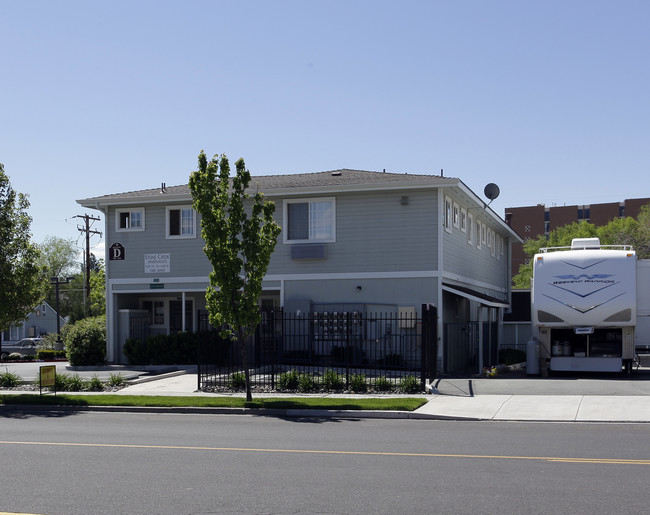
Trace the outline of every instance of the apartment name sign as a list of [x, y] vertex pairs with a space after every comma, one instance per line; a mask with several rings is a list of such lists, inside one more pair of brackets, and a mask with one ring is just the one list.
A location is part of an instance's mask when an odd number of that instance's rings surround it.
[[152, 254], [144, 254], [144, 272], [149, 274], [170, 273], [170, 263], [171, 259], [169, 253], [156, 253]]

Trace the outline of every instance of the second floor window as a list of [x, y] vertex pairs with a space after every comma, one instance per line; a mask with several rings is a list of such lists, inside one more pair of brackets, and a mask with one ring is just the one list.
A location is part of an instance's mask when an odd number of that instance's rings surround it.
[[132, 208], [130, 209], [120, 209], [116, 210], [116, 231], [140, 231], [144, 230], [144, 208]]
[[180, 206], [176, 207], [167, 207], [167, 238], [194, 238], [196, 234], [196, 221], [194, 209], [190, 206]]
[[284, 220], [285, 233], [284, 238], [285, 242], [335, 242], [335, 201], [332, 197], [311, 199], [285, 201]]

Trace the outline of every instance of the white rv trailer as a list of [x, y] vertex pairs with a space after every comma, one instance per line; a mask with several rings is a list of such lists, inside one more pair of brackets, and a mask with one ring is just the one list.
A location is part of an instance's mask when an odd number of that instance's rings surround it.
[[572, 240], [572, 247], [543, 248], [534, 258], [531, 294], [533, 325], [538, 329], [540, 364], [542, 371], [584, 371], [611, 372], [630, 371], [635, 357], [635, 326], [637, 318], [636, 272], [637, 268], [636, 254], [630, 246], [601, 246], [598, 238], [581, 238]]

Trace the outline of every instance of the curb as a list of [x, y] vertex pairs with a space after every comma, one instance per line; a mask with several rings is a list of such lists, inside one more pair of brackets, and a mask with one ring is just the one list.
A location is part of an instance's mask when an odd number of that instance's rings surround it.
[[289, 418], [334, 418], [357, 419], [410, 419], [433, 420], [479, 420], [465, 418], [440, 416], [421, 413], [398, 411], [332, 410], [308, 409], [242, 408], [181, 407], [112, 406], [58, 406], [36, 405], [14, 405], [10, 404], [1, 406], [4, 410], [18, 412], [28, 411], [45, 413], [50, 412], [68, 413], [83, 412], [178, 414], [235, 415], [267, 416]]

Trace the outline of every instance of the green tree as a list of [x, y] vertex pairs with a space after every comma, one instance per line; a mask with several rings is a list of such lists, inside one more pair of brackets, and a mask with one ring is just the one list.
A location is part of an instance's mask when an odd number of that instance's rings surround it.
[[532, 278], [533, 269], [532, 258], [542, 247], [555, 247], [570, 246], [572, 238], [598, 237], [602, 245], [630, 245], [634, 248], [639, 259], [650, 259], [650, 204], [641, 208], [640, 213], [636, 219], [631, 217], [615, 218], [602, 227], [586, 222], [576, 222], [556, 229], [550, 232], [548, 236], [541, 235], [537, 239], [526, 241], [523, 246], [523, 250], [530, 258], [528, 263], [520, 266], [519, 271], [513, 278], [513, 288], [528, 289]]
[[84, 313], [83, 304], [83, 278], [80, 274], [79, 252], [74, 241], [56, 236], [49, 236], [39, 245], [40, 255], [40, 264], [45, 270], [47, 283], [49, 287], [45, 298], [52, 307], [56, 306], [56, 287], [49, 284], [50, 278], [56, 277], [63, 279], [67, 277], [73, 277], [71, 282], [59, 286], [59, 314], [64, 317], [70, 316], [72, 321], [82, 318]]
[[98, 316], [105, 315], [106, 298], [104, 260], [98, 258], [95, 262], [91, 270], [90, 279], [91, 290], [90, 297], [90, 316]]
[[36, 245], [32, 243], [30, 230], [31, 218], [27, 213], [29, 206], [27, 195], [15, 191], [11, 186], [9, 179], [4, 170], [4, 166], [0, 163], [0, 283], [2, 290], [0, 297], [0, 330], [5, 330], [13, 323], [21, 321], [43, 298], [47, 284], [44, 280], [43, 270], [39, 263], [39, 251]]
[[74, 240], [62, 238], [57, 236], [48, 236], [39, 246], [41, 257], [41, 263], [46, 269], [50, 277], [59, 277], [61, 278], [78, 274], [80, 270], [79, 253]]
[[531, 239], [524, 242], [523, 247], [524, 252], [529, 256], [528, 262], [520, 266], [519, 271], [513, 278], [513, 287], [517, 289], [526, 289], [530, 288], [530, 282], [532, 278], [533, 267], [532, 258], [541, 248], [548, 247], [555, 247], [570, 246], [572, 238], [584, 238], [596, 236], [596, 226], [587, 222], [574, 222], [574, 223], [558, 228], [550, 232], [548, 236], [541, 235], [536, 239]]
[[252, 177], [241, 158], [236, 163], [236, 174], [231, 180], [229, 161], [225, 155], [215, 156], [209, 163], [203, 151], [198, 156], [199, 170], [190, 174], [189, 185], [192, 194], [194, 207], [201, 216], [202, 236], [205, 242], [204, 251], [213, 268], [209, 276], [210, 284], [206, 292], [206, 300], [210, 323], [222, 329], [222, 336], [237, 342], [241, 352], [245, 375], [247, 400], [252, 400], [246, 345], [261, 319], [258, 304], [263, 278], [266, 272], [281, 229], [272, 217], [276, 207], [273, 203], [265, 200], [259, 191], [251, 197], [247, 192]]

